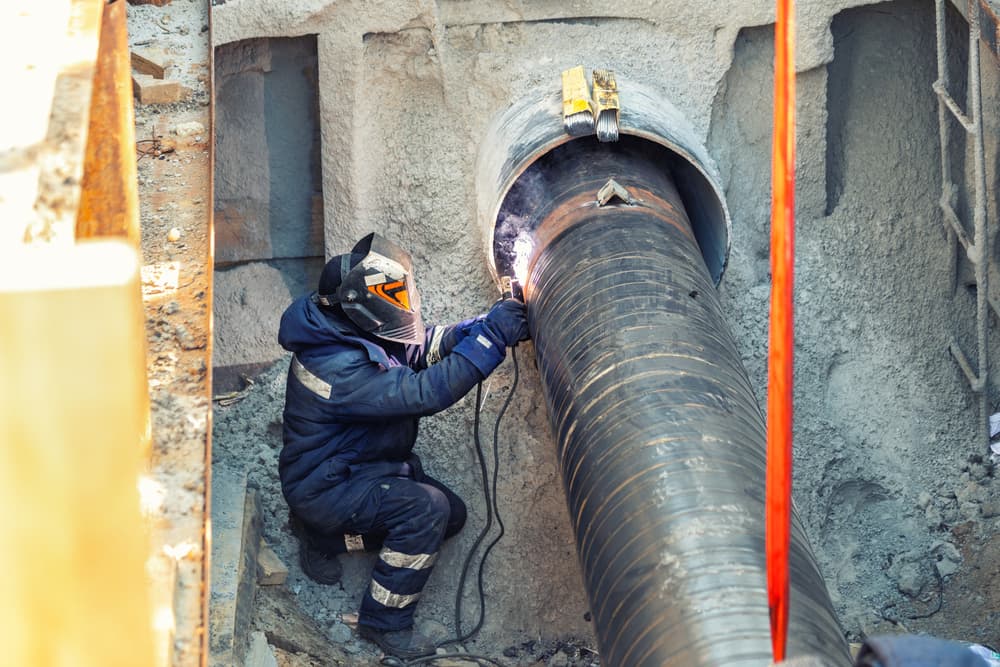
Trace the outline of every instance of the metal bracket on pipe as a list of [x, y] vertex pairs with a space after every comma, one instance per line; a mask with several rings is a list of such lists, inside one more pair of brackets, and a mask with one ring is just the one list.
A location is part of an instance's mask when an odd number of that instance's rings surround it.
[[616, 142], [619, 138], [619, 120], [620, 104], [617, 84], [613, 71], [602, 69], [592, 71], [593, 83], [593, 106], [596, 119], [596, 134], [599, 141], [604, 142]]
[[[616, 75], [617, 90], [625, 103], [618, 111], [619, 134], [653, 143], [667, 149], [679, 159], [671, 169], [683, 200], [693, 203], [687, 212], [707, 266], [715, 284], [721, 280], [728, 258], [732, 225], [718, 168], [703, 144], [698, 132], [669, 99], [663, 97], [659, 90]], [[489, 268], [495, 279], [513, 269], [498, 254], [498, 219], [505, 199], [512, 187], [532, 163], [557, 147], [572, 140], [564, 126], [562, 91], [538, 88], [519, 98], [493, 118], [482, 140], [476, 168], [476, 184], [478, 216], [488, 254]]]
[[635, 199], [626, 188], [613, 179], [609, 179], [605, 185], [597, 192], [597, 201], [600, 206], [605, 206], [615, 198], [628, 205], [633, 205], [636, 201]]

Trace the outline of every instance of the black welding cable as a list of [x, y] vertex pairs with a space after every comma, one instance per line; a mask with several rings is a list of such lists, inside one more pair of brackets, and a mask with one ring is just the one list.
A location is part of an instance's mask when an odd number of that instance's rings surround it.
[[423, 664], [427, 664], [432, 663], [438, 660], [449, 660], [462, 659], [477, 662], [475, 663], [490, 665], [497, 667], [507, 667], [506, 665], [488, 657], [471, 653], [462, 652], [458, 653], [451, 653], [429, 656], [409, 660], [404, 664], [408, 666]]
[[[455, 619], [456, 637], [439, 643], [438, 647], [464, 642], [472, 635], [463, 635], [461, 628], [462, 615], [461, 610], [465, 583], [472, 560], [479, 547], [492, 527], [493, 517], [492, 505], [488, 482], [489, 478], [484, 454], [482, 450], [480, 435], [480, 430], [482, 402], [482, 382], [477, 385], [473, 436], [477, 459], [479, 463], [486, 507], [487, 520], [470, 549], [463, 564], [457, 588], [455, 606]], [[484, 601], [480, 590], [480, 605], [484, 607]]]
[[[514, 368], [514, 379], [495, 421], [493, 437], [493, 454], [494, 468], [491, 485], [481, 444], [480, 429], [480, 413], [482, 409], [482, 383], [477, 386], [474, 426], [474, 443], [481, 471], [487, 514], [487, 521], [466, 557], [461, 573], [456, 594], [455, 617], [456, 637], [439, 643], [439, 647], [465, 642], [479, 632], [484, 624], [485, 612], [484, 567], [489, 554], [505, 533], [505, 528], [498, 509], [498, 495], [497, 486], [499, 462], [499, 429], [501, 421], [511, 403], [519, 381], [519, 369], [515, 349], [511, 347], [511, 356]], [[462, 634], [461, 627], [462, 618], [461, 611], [463, 593], [471, 562], [480, 545], [492, 527], [494, 516], [501, 530], [496, 538], [487, 546], [479, 563], [477, 575], [477, 588], [479, 603], [479, 616], [475, 627], [467, 633]]]
[[[487, 558], [495, 545], [501, 540], [505, 533], [505, 526], [499, 513], [498, 492], [499, 450], [499, 430], [501, 421], [510, 405], [519, 382], [519, 369], [515, 348], [511, 348], [511, 357], [513, 365], [513, 381], [505, 400], [496, 417], [493, 434], [493, 460], [494, 466], [492, 480], [492, 494], [494, 515], [499, 528], [499, 533], [485, 549], [479, 570], [479, 580], [480, 596], [483, 596], [483, 568]], [[479, 622], [472, 632], [474, 634], [480, 630], [484, 621], [484, 614], [481, 607]]]
[[[480, 414], [482, 407], [482, 382], [477, 385], [474, 424], [474, 442], [480, 469], [485, 501], [487, 510], [487, 522], [477, 537], [464, 562], [458, 585], [456, 596], [455, 615], [456, 637], [436, 644], [438, 648], [466, 641], [479, 630], [483, 622], [485, 611], [485, 599], [482, 581], [482, 570], [489, 548], [484, 554], [479, 566], [479, 582], [478, 589], [480, 605], [480, 620], [475, 629], [464, 636], [461, 632], [461, 601], [470, 564], [478, 548], [491, 529], [496, 501], [496, 483], [494, 478], [492, 500], [490, 494], [489, 477], [480, 437]], [[384, 656], [380, 664], [398, 667], [433, 663], [439, 660], [461, 658], [496, 667], [506, 667], [504, 664], [486, 656], [462, 652], [427, 656], [419, 658], [404, 660], [391, 656]], [[494, 432], [494, 461], [498, 461], [496, 434], [500, 420], [513, 395], [513, 391], [517, 383], [517, 366], [515, 357], [515, 380], [502, 409], [498, 416]]]

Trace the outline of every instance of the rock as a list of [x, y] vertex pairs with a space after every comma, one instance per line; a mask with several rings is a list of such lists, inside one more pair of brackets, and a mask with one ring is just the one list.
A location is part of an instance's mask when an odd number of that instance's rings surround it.
[[926, 584], [926, 578], [921, 572], [919, 567], [914, 563], [906, 563], [901, 567], [897, 580], [897, 587], [899, 591], [911, 597], [918, 596]]
[[932, 528], [936, 528], [942, 524], [944, 519], [940, 509], [933, 505], [929, 505], [925, 511], [925, 517], [928, 523]]
[[957, 572], [959, 568], [958, 564], [948, 560], [937, 561], [935, 566], [939, 574], [943, 579]]
[[996, 500], [983, 503], [980, 507], [981, 516], [984, 518], [992, 518], [1000, 516], [1000, 501], [994, 501]]
[[178, 324], [175, 329], [175, 335], [182, 349], [189, 350], [201, 349], [205, 345], [203, 341], [196, 337], [182, 324]]
[[169, 241], [173, 242], [177, 242], [181, 237], [181, 231], [178, 227], [174, 227], [169, 230], [167, 237]]
[[567, 667], [570, 663], [569, 658], [563, 651], [558, 651], [551, 657], [547, 663], [547, 667]]
[[971, 521], [978, 519], [980, 512], [980, 505], [975, 502], [965, 502], [960, 505], [959, 511], [963, 517]]
[[972, 463], [969, 469], [970, 476], [973, 480], [982, 481], [987, 479], [989, 474], [989, 469], [984, 465], [980, 463]]
[[187, 137], [202, 134], [205, 132], [205, 128], [202, 123], [195, 121], [189, 121], [191, 122], [180, 123], [175, 126], [172, 131], [176, 135], [180, 137]]
[[931, 546], [931, 552], [937, 556], [939, 560], [946, 559], [955, 562], [961, 562], [963, 558], [955, 545], [949, 542], [942, 540], [937, 540]]
[[976, 521], [966, 521], [961, 523], [957, 523], [953, 526], [950, 529], [951, 534], [954, 538], [959, 539], [969, 536], [973, 533], [976, 525]]
[[926, 510], [930, 505], [932, 501], [931, 495], [925, 491], [922, 491], [918, 496], [917, 502], [917, 506], [921, 509]]
[[934, 543], [931, 548], [931, 553], [935, 555], [937, 559], [935, 566], [939, 575], [943, 577], [949, 576], [957, 571], [962, 560], [962, 556], [954, 544], [942, 540]]
[[961, 487], [955, 494], [960, 506], [967, 503], [977, 503], [982, 501], [985, 497], [985, 492], [983, 488], [974, 481], [970, 481]]
[[961, 517], [956, 507], [948, 507], [941, 510], [942, 522], [943, 523], [950, 525], [958, 523]]
[[334, 623], [330, 628], [328, 634], [332, 642], [336, 644], [346, 644], [351, 641], [353, 633], [352, 633], [350, 628], [340, 623]]

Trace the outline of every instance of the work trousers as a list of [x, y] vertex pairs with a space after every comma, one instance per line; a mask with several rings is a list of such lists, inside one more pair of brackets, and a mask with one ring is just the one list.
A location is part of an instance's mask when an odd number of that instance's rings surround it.
[[361, 603], [359, 623], [383, 631], [405, 630], [413, 625], [413, 617], [420, 594], [429, 577], [442, 541], [460, 531], [466, 521], [466, 508], [464, 502], [442, 482], [422, 474], [419, 482], [409, 477], [386, 477], [381, 479], [359, 500], [357, 508], [346, 523], [322, 534], [310, 530], [310, 541], [314, 547], [333, 555], [354, 551], [379, 551], [379, 556], [374, 566], [371, 581]]

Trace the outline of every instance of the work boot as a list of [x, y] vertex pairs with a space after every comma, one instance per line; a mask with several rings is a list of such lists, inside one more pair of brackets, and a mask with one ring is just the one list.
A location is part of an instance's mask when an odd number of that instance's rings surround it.
[[340, 582], [342, 572], [342, 568], [336, 556], [325, 552], [314, 546], [305, 526], [298, 517], [291, 515], [289, 521], [293, 534], [298, 538], [299, 544], [300, 564], [304, 573], [315, 582], [325, 585], [334, 585]]
[[395, 631], [383, 631], [364, 625], [358, 625], [360, 636], [378, 645], [386, 654], [407, 660], [435, 654], [436, 646], [432, 640], [412, 628]]

